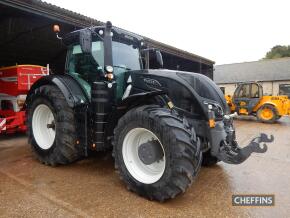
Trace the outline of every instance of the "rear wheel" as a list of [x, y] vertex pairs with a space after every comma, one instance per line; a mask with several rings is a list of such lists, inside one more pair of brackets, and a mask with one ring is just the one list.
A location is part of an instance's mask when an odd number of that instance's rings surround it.
[[81, 153], [78, 151], [76, 143], [76, 130], [73, 110], [68, 105], [63, 95], [56, 86], [46, 85], [36, 89], [32, 95], [31, 94], [27, 100], [28, 104], [27, 114], [28, 134], [29, 142], [31, 145], [33, 151], [38, 159], [43, 163], [49, 165], [67, 164], [81, 158]]
[[172, 198], [186, 190], [194, 180], [200, 168], [202, 157], [200, 149], [200, 144], [193, 140], [192, 133], [183, 120], [175, 115], [170, 110], [156, 106], [142, 106], [131, 110], [124, 115], [119, 121], [115, 130], [114, 143], [114, 148], [115, 166], [119, 173], [121, 178], [126, 184], [129, 189], [147, 198], [162, 201]]
[[[52, 111], [47, 104], [39, 104], [35, 109], [33, 113], [32, 122], [32, 129], [35, 141], [36, 141], [40, 148], [45, 149], [49, 149], [54, 143], [56, 134], [55, 129], [56, 128], [55, 123], [55, 116]], [[47, 126], [50, 125], [50, 127]]]
[[257, 115], [258, 120], [259, 120], [266, 123], [272, 123], [276, 122], [276, 121], [278, 118], [278, 113], [275, 107], [271, 105], [267, 105], [269, 104], [265, 105], [264, 105], [258, 110]]

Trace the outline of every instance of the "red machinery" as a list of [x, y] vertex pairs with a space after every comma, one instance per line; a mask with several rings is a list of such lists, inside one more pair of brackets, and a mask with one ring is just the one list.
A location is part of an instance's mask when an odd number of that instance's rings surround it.
[[43, 76], [47, 76], [49, 72], [48, 68], [40, 66], [34, 65], [18, 65], [16, 66], [0, 68], [0, 134], [7, 133], [23, 132], [26, 131], [25, 120], [25, 111], [23, 110], [23, 106], [25, 102], [27, 94], [33, 84], [39, 79]]

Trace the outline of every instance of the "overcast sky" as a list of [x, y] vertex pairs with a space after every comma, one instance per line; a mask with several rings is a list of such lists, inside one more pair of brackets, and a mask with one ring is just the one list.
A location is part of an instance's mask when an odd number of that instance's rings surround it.
[[265, 53], [277, 44], [284, 45], [290, 45], [290, 0], [276, 0], [272, 1], [266, 0], [202, 0], [198, 1], [188, 0], [106, 0], [99, 1], [95, 0], [80, 0], [76, 1], [68, 0], [46, 0], [46, 1], [59, 6], [105, 22], [109, 19], [114, 25], [176, 47], [213, 60], [218, 64], [224, 64], [258, 60], [264, 57]]

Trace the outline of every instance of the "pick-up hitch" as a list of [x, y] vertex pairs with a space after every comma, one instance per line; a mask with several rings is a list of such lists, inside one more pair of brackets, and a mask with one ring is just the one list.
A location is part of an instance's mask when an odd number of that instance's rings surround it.
[[[217, 158], [224, 162], [231, 164], [239, 164], [243, 162], [250, 157], [251, 154], [255, 152], [258, 153], [265, 153], [267, 150], [267, 146], [264, 142], [269, 142], [270, 143], [274, 141], [274, 136], [272, 135], [271, 134], [270, 138], [266, 135], [267, 134], [261, 133], [259, 137], [254, 138], [248, 145], [242, 148], [238, 146], [237, 142], [235, 141], [228, 143], [224, 142], [220, 149], [219, 153], [217, 154]], [[261, 148], [261, 143], [263, 143]]]

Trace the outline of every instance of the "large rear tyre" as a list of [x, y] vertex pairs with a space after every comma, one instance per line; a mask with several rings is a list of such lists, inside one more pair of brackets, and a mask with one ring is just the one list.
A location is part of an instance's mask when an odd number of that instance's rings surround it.
[[151, 200], [163, 201], [167, 199], [173, 198], [177, 195], [184, 192], [190, 186], [197, 175], [201, 166], [202, 156], [200, 149], [200, 145], [197, 140], [194, 141], [192, 134], [193, 130], [189, 129], [184, 120], [180, 118], [169, 110], [158, 106], [142, 106], [128, 111], [119, 121], [115, 129], [114, 142], [114, 148], [115, 166], [120, 175], [121, 179], [125, 182], [129, 190], [131, 190]]
[[279, 116], [277, 111], [275, 107], [271, 105], [267, 104], [265, 104], [258, 110], [257, 115], [258, 120], [262, 122], [269, 123], [274, 123], [280, 118], [278, 118]]
[[73, 110], [68, 105], [65, 98], [59, 89], [55, 86], [50, 85], [46, 85], [36, 89], [32, 95], [31, 94], [27, 100], [28, 104], [27, 113], [28, 135], [28, 139], [32, 149], [37, 159], [44, 164], [54, 166], [60, 164], [68, 164], [81, 158], [81, 152], [78, 151], [76, 143], [76, 135], [75, 120]]

